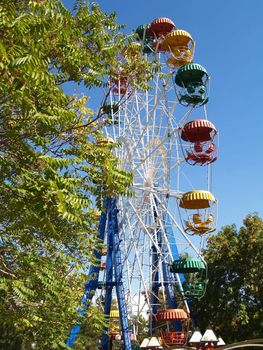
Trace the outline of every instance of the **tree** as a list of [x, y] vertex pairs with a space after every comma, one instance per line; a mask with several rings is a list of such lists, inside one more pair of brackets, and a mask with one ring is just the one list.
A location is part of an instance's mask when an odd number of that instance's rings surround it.
[[98, 305], [92, 305], [89, 309], [87, 314], [82, 325], [80, 333], [74, 346], [74, 350], [87, 350], [91, 349], [98, 350], [101, 348], [100, 346], [102, 339], [102, 335], [104, 327], [107, 322], [104, 318], [103, 311]]
[[148, 337], [149, 335], [149, 316], [147, 315], [141, 316], [143, 315], [140, 315], [136, 317], [135, 323], [137, 331], [137, 338], [139, 343], [140, 343], [144, 340], [143, 339]]
[[209, 239], [207, 248], [205, 252], [205, 258], [208, 264], [209, 277], [209, 281], [205, 297], [197, 303], [199, 325], [203, 330], [210, 324], [217, 334], [221, 335], [226, 342], [231, 343], [235, 341], [258, 338], [262, 337], [263, 317], [263, 266], [262, 262], [263, 240], [263, 221], [256, 213], [248, 216], [244, 219], [244, 225], [238, 231], [235, 225], [224, 226], [217, 236], [213, 236]]
[[[74, 15], [68, 11], [59, 0], [0, 0], [0, 28], [2, 40], [0, 46], [0, 72], [1, 76], [0, 91], [0, 195], [1, 202], [0, 215], [0, 327], [21, 340], [23, 349], [30, 349], [33, 343], [37, 349], [62, 349], [71, 326], [76, 321], [77, 309], [83, 290], [83, 284], [87, 277], [84, 273], [88, 264], [93, 262], [92, 249], [100, 244], [96, 239], [98, 222], [96, 209], [103, 209], [104, 198], [121, 193], [129, 194], [127, 187], [131, 182], [133, 176], [119, 169], [117, 160], [111, 150], [118, 146], [101, 143], [102, 135], [97, 121], [103, 116], [103, 107], [94, 112], [87, 106], [88, 96], [67, 95], [63, 90], [63, 85], [69, 82], [82, 83], [89, 88], [96, 86], [108, 87], [108, 79], [121, 67], [128, 78], [130, 85], [145, 88], [151, 71], [146, 61], [138, 56], [136, 60], [130, 58], [126, 51], [133, 38], [122, 35], [115, 14], [106, 15], [95, 3], [90, 7], [78, 0]], [[9, 339], [1, 339], [3, 348], [8, 349]]]

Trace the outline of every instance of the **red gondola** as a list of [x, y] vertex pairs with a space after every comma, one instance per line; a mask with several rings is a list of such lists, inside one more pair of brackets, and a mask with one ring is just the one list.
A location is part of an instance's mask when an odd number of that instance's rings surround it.
[[185, 160], [192, 165], [205, 165], [209, 164], [213, 162], [217, 159], [216, 152], [216, 146], [214, 142], [214, 139], [217, 134], [217, 131], [215, 127], [210, 121], [204, 120], [194, 120], [187, 123], [181, 130], [180, 138], [184, 141], [190, 143], [190, 151], [188, 146], [182, 146], [184, 153]]
[[158, 18], [153, 21], [150, 25], [148, 30], [147, 33], [150, 36], [154, 36], [157, 38], [158, 38], [167, 34], [173, 30], [174, 28], [175, 30], [175, 25], [173, 21], [168, 18], [162, 17], [164, 18]]
[[111, 82], [113, 87], [112, 90], [113, 93], [116, 94], [124, 95], [127, 91], [128, 85], [128, 81], [127, 77], [123, 76], [120, 76], [119, 79], [112, 79]]
[[110, 83], [112, 87], [112, 91], [114, 94], [118, 94], [123, 95], [127, 92], [128, 88], [128, 76], [124, 74], [123, 70], [121, 69], [120, 69], [114, 73], [111, 77], [110, 79]]
[[153, 37], [152, 48], [157, 52], [163, 51], [162, 46], [163, 38], [170, 32], [175, 29], [175, 25], [173, 21], [168, 18], [163, 17], [165, 18], [158, 18], [156, 19], [151, 23], [147, 32], [148, 36]]
[[[155, 318], [158, 323], [160, 323], [160, 334], [162, 341], [163, 345], [167, 347], [181, 346], [186, 344], [188, 338], [189, 322], [189, 318], [187, 313], [182, 309], [165, 309], [167, 310], [162, 310], [156, 313]], [[172, 327], [172, 322], [169, 326], [169, 322], [178, 321], [181, 323], [181, 331], [175, 331]]]

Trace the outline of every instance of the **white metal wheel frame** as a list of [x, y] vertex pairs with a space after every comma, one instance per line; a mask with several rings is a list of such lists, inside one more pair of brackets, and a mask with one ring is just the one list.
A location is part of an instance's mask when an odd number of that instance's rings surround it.
[[[176, 109], [177, 103], [173, 80], [175, 70], [163, 65], [165, 74], [157, 72], [151, 84], [152, 88], [148, 91], [126, 91], [131, 95], [128, 99], [117, 93], [109, 95], [112, 104], [121, 100], [118, 112], [111, 116], [113, 123], [105, 128], [106, 136], [113, 138], [116, 142], [120, 141], [122, 145], [116, 150], [116, 154], [120, 161], [120, 167], [132, 173], [134, 177], [132, 189], [134, 194], [132, 197], [120, 197], [118, 201], [120, 234], [123, 265], [123, 281], [126, 292], [128, 314], [132, 323], [134, 319], [133, 331], [136, 338], [136, 318], [141, 315], [145, 318], [150, 316], [152, 307], [150, 299], [152, 276], [155, 272], [152, 268], [152, 253], [153, 246], [158, 255], [158, 268], [160, 285], [159, 304], [167, 299], [164, 292], [167, 281], [174, 288], [182, 289], [179, 276], [170, 274], [169, 280], [165, 281], [161, 266], [163, 262], [169, 265], [181, 254], [187, 253], [191, 256], [201, 257], [201, 251], [204, 243], [203, 238], [197, 236], [191, 237], [184, 232], [178, 208], [178, 200], [182, 194], [180, 187], [182, 175], [181, 166], [185, 162], [182, 156], [181, 147], [178, 137], [178, 130], [188, 120], [193, 108], [185, 108], [185, 115], [176, 115]], [[183, 300], [187, 311], [189, 311], [187, 301]], [[187, 166], [189, 172], [193, 171], [193, 167]], [[157, 238], [158, 231], [161, 242]]]

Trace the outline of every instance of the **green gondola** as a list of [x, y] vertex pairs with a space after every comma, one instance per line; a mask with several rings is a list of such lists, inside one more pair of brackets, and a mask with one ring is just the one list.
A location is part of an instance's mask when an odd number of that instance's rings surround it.
[[209, 76], [205, 68], [200, 65], [201, 64], [191, 63], [192, 64], [187, 64], [179, 68], [175, 77], [175, 82], [178, 87], [178, 98], [180, 103], [187, 106], [191, 105], [194, 106], [203, 105], [208, 102], [208, 88]]
[[98, 281], [98, 287], [96, 288], [101, 289], [103, 289], [109, 286], [116, 286], [116, 282], [109, 282], [107, 283], [103, 281]]
[[109, 115], [116, 114], [118, 112], [119, 108], [119, 107], [118, 103], [107, 103], [103, 105], [101, 111], [102, 109], [102, 113], [105, 114]]
[[136, 30], [135, 31], [135, 32], [141, 41], [143, 41], [148, 37], [147, 32], [147, 30], [149, 26], [148, 24], [143, 24], [139, 26], [138, 26]]
[[199, 299], [203, 297], [205, 293], [208, 281], [207, 274], [207, 267], [206, 263], [202, 260], [197, 258], [183, 258], [176, 260], [172, 263], [171, 270], [172, 273], [183, 273], [185, 280], [182, 285], [184, 294], [185, 297], [191, 299], [195, 299], [193, 298]]
[[102, 114], [108, 115], [109, 119], [108, 118], [107, 124], [112, 125], [117, 125], [119, 124], [119, 120], [118, 115], [115, 114], [119, 111], [119, 104], [117, 103], [107, 103], [103, 105], [101, 110]]
[[143, 49], [143, 53], [147, 53], [145, 54], [151, 53], [153, 52], [152, 48], [154, 39], [154, 37], [148, 35], [147, 31], [149, 27], [149, 25], [148, 24], [145, 24], [138, 26], [135, 32], [137, 35], [140, 41], [144, 42], [143, 43], [144, 48]]

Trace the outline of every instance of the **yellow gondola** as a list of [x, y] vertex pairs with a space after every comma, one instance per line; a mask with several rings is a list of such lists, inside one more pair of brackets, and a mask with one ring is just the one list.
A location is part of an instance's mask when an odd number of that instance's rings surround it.
[[142, 49], [141, 50], [142, 46], [141, 44], [136, 42], [132, 42], [124, 48], [122, 52], [124, 57], [127, 59], [134, 59], [138, 58], [141, 53]]
[[119, 316], [119, 310], [114, 309], [116, 310], [110, 310], [110, 321], [109, 332], [109, 336], [111, 340], [114, 340], [116, 336], [120, 334]]
[[112, 138], [108, 137], [105, 137], [101, 138], [101, 139], [97, 141], [97, 144], [98, 146], [111, 145], [115, 144], [115, 142]]
[[170, 64], [178, 67], [184, 65], [193, 61], [194, 49], [195, 45], [192, 37], [187, 31], [181, 30], [173, 30], [165, 36], [162, 45], [162, 50], [170, 52], [172, 56], [167, 60], [167, 64]]
[[110, 312], [110, 316], [111, 320], [113, 318], [115, 318], [119, 319], [119, 310], [111, 310]]
[[[183, 194], [180, 200], [179, 207], [185, 209], [188, 219], [184, 221], [184, 228], [187, 233], [194, 234], [202, 235], [206, 233], [215, 231], [216, 227], [216, 212], [214, 208], [217, 202], [216, 198], [209, 191], [196, 190], [189, 192]], [[191, 210], [198, 210], [194, 213], [191, 213]]]

